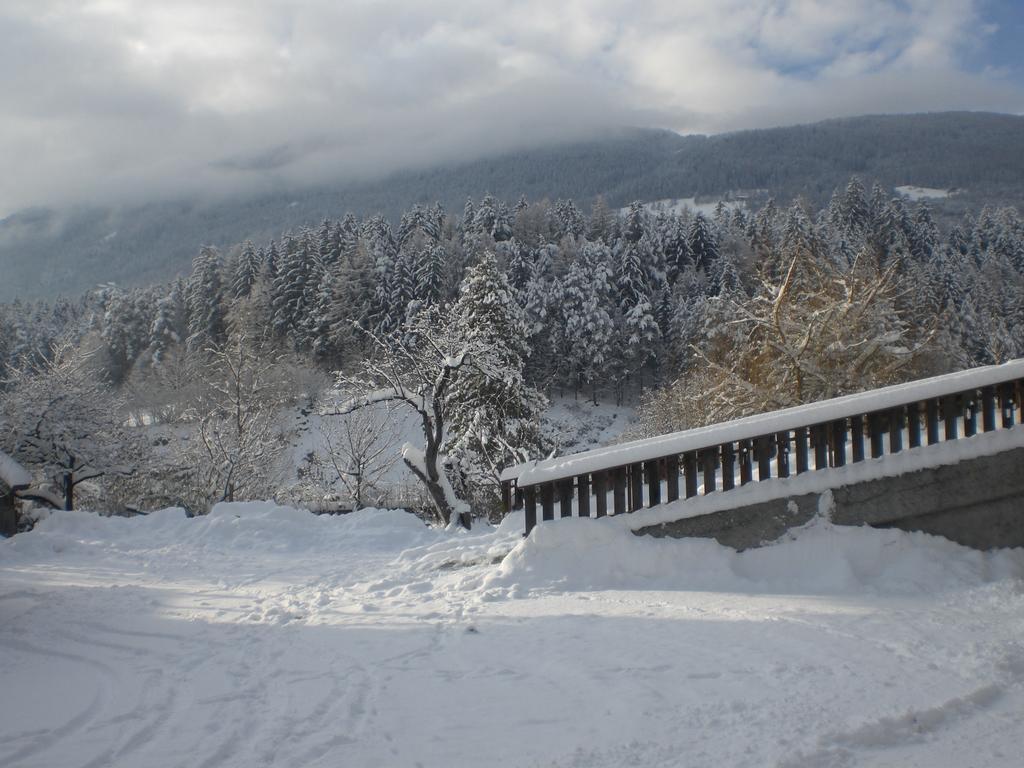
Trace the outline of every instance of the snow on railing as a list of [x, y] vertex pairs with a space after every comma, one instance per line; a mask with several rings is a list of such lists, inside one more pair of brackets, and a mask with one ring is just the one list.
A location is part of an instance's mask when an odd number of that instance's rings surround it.
[[1024, 358], [995, 366], [989, 366], [892, 386], [644, 440], [633, 441], [568, 456], [526, 463], [506, 469], [501, 476], [505, 510], [524, 505], [527, 535], [536, 524], [539, 505], [543, 521], [553, 519], [556, 502], [561, 517], [619, 514], [680, 499], [680, 482], [686, 498], [730, 489], [752, 482], [787, 476], [818, 470], [900, 452], [904, 446], [914, 448], [974, 435], [979, 431], [988, 432], [1018, 424], [1024, 389]]

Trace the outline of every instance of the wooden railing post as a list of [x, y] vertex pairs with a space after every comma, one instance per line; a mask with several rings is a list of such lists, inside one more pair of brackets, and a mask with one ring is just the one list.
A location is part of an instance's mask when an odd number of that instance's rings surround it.
[[574, 485], [573, 478], [566, 478], [558, 481], [560, 516], [564, 518], [572, 516], [572, 501]]
[[771, 439], [767, 436], [762, 436], [754, 439], [754, 446], [758, 468], [758, 480], [763, 481], [771, 478]]
[[680, 464], [678, 455], [674, 454], [666, 458], [666, 488], [667, 502], [678, 501], [680, 492]]
[[968, 437], [973, 436], [977, 433], [977, 414], [978, 410], [977, 399], [977, 394], [974, 390], [963, 394], [962, 396], [964, 428], [964, 435]]
[[889, 453], [899, 453], [902, 449], [903, 419], [903, 407], [899, 407], [889, 410]]
[[541, 485], [541, 496], [542, 516], [544, 521], [550, 521], [554, 519], [554, 501], [555, 491], [554, 484], [549, 482]]
[[607, 483], [608, 474], [607, 471], [599, 471], [592, 474], [594, 497], [595, 495], [596, 517], [603, 517], [607, 515], [607, 494], [608, 490]]
[[827, 469], [829, 464], [828, 459], [828, 443], [826, 427], [824, 424], [816, 424], [811, 427], [811, 436], [814, 446], [815, 466], [815, 470]]
[[633, 512], [643, 507], [643, 465], [640, 463], [636, 463], [629, 466], [630, 488], [629, 511]]
[[717, 452], [713, 449], [709, 448], [701, 451], [699, 455], [703, 470], [703, 491], [704, 495], [714, 492], [717, 488], [716, 472]]
[[934, 398], [930, 398], [925, 402], [926, 410], [926, 425], [927, 441], [928, 445], [933, 445], [939, 443], [939, 405], [938, 400]]
[[645, 467], [647, 474], [648, 498], [648, 506], [654, 506], [661, 503], [661, 459], [650, 460], [645, 462]]
[[957, 439], [957, 412], [959, 408], [958, 399], [955, 395], [950, 395], [942, 398], [942, 407], [945, 430], [944, 439], [948, 441]]
[[685, 481], [685, 494], [686, 498], [691, 498], [697, 495], [697, 489], [698, 485], [697, 478], [697, 459], [696, 452], [691, 451], [684, 454], [683, 458]]
[[837, 467], [845, 466], [846, 462], [846, 453], [847, 431], [846, 420], [842, 419], [831, 422], [830, 429], [831, 433], [832, 453], [832, 466]]
[[850, 417], [850, 430], [852, 445], [852, 458], [853, 462], [862, 462], [865, 457], [864, 428], [864, 418], [862, 414], [857, 414]]
[[590, 479], [589, 475], [580, 475], [577, 479], [577, 508], [579, 517], [590, 517]]
[[1004, 383], [1000, 388], [1001, 422], [1004, 429], [1009, 428], [1014, 426], [1015, 420], [1014, 388], [1013, 383]]
[[921, 441], [920, 403], [913, 403], [906, 406], [907, 416], [908, 441], [910, 449], [920, 447]]
[[883, 446], [883, 441], [884, 429], [882, 421], [882, 414], [875, 412], [871, 412], [868, 417], [870, 436], [871, 458], [878, 458], [882, 456], [884, 451]]
[[982, 389], [983, 432], [990, 432], [996, 430], [996, 416], [995, 412], [996, 394], [994, 387], [989, 386]]
[[735, 486], [735, 477], [734, 448], [732, 443], [727, 443], [721, 446], [722, 474], [722, 484], [723, 490], [732, 490]]
[[752, 446], [750, 440], [743, 440], [739, 442], [739, 449], [740, 479], [741, 485], [746, 485], [752, 481]]
[[525, 521], [526, 535], [528, 535], [537, 524], [537, 513], [536, 492], [534, 486], [529, 486], [523, 489], [524, 501]]
[[790, 440], [788, 431], [776, 433], [775, 438], [777, 460], [776, 463], [779, 478], [786, 478], [790, 476], [789, 447]]
[[623, 465], [612, 469], [613, 495], [613, 507], [615, 516], [626, 512], [626, 469]]
[[806, 427], [798, 427], [794, 433], [794, 437], [797, 473], [800, 474], [807, 472], [809, 468], [808, 437], [808, 432]]

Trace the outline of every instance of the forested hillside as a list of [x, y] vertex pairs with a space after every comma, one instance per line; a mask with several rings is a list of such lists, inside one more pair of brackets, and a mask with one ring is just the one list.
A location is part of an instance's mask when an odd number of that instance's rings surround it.
[[[982, 208], [948, 228], [938, 226], [927, 203], [912, 204], [853, 178], [821, 210], [770, 201], [755, 212], [719, 206], [714, 216], [648, 209], [637, 201], [620, 214], [598, 200], [586, 215], [573, 200], [506, 202], [487, 195], [453, 216], [437, 204], [411, 207], [393, 227], [382, 215], [329, 219], [271, 240], [198, 250], [188, 277], [146, 288], [99, 287], [74, 300], [0, 304], [0, 366], [5, 383], [0, 421], [0, 446], [65, 491], [78, 470], [68, 466], [69, 456], [95, 473], [92, 493], [139, 507], [179, 502], [200, 511], [220, 499], [286, 497], [299, 486], [316, 491], [317, 477], [292, 478], [284, 485], [267, 472], [283, 442], [272, 438], [281, 409], [299, 404], [347, 415], [382, 402], [408, 409], [423, 426], [424, 444], [403, 448], [403, 459], [429, 491], [421, 503], [447, 521], [467, 498], [486, 511], [501, 467], [549, 452], [554, 444], [540, 426], [546, 396], [559, 391], [583, 398], [644, 401], [639, 432], [658, 433], [1024, 355], [1024, 224], [1015, 208]], [[169, 428], [157, 450], [129, 427], [128, 412]], [[331, 404], [324, 384], [333, 371], [347, 405]], [[91, 436], [82, 446], [69, 445], [78, 433]]]
[[499, 199], [574, 199], [585, 211], [600, 194], [612, 209], [640, 200], [699, 197], [717, 199], [740, 191], [754, 211], [770, 196], [785, 201], [801, 195], [813, 206], [825, 205], [832, 190], [857, 173], [869, 184], [878, 181], [888, 192], [900, 185], [958, 189], [957, 195], [935, 203], [935, 218], [946, 223], [986, 204], [1020, 206], [1024, 199], [1024, 118], [980, 113], [946, 113], [926, 115], [865, 117], [829, 121], [813, 125], [710, 136], [684, 136], [658, 131], [630, 131], [605, 139], [513, 153], [454, 166], [409, 171], [375, 181], [284, 191], [273, 195], [216, 202], [188, 201], [158, 202], [116, 207], [83, 206], [69, 211], [35, 210], [22, 212], [0, 222], [0, 300], [73, 294], [107, 280], [127, 286], [168, 279], [187, 270], [190, 260], [202, 244], [224, 249], [247, 238], [259, 242], [351, 211], [359, 217], [381, 213], [393, 227], [412, 205], [440, 202], [447, 212], [459, 211], [467, 197], [479, 199], [488, 192]]

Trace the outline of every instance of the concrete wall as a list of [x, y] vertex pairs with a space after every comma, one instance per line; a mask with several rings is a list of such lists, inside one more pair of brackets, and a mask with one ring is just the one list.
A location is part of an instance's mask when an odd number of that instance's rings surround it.
[[[962, 544], [981, 549], [1024, 546], [1024, 449], [1016, 449], [992, 456], [973, 459], [954, 464], [846, 486], [831, 490], [834, 506], [830, 516], [835, 524], [892, 527], [941, 535]], [[787, 530], [810, 520], [827, 501], [821, 499], [822, 494], [812, 493], [704, 515], [640, 529], [636, 534], [679, 537], [709, 537], [737, 549], [751, 548], [776, 539]]]

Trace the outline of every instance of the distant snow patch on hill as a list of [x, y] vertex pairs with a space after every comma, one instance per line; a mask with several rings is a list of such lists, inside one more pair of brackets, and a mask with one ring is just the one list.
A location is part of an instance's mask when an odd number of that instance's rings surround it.
[[[697, 202], [697, 197], [687, 198], [667, 198], [644, 203], [645, 210], [652, 213], [669, 213], [678, 216], [687, 210], [693, 214], [700, 213], [707, 217], [713, 216], [720, 201], [729, 210], [746, 208], [745, 202], [736, 201], [716, 200], [709, 202]], [[623, 216], [628, 213], [629, 207], [620, 208], [620, 212]]]
[[900, 195], [907, 198], [912, 201], [916, 201], [928, 199], [945, 199], [955, 194], [957, 190], [941, 189], [908, 185], [894, 187], [895, 191]]

